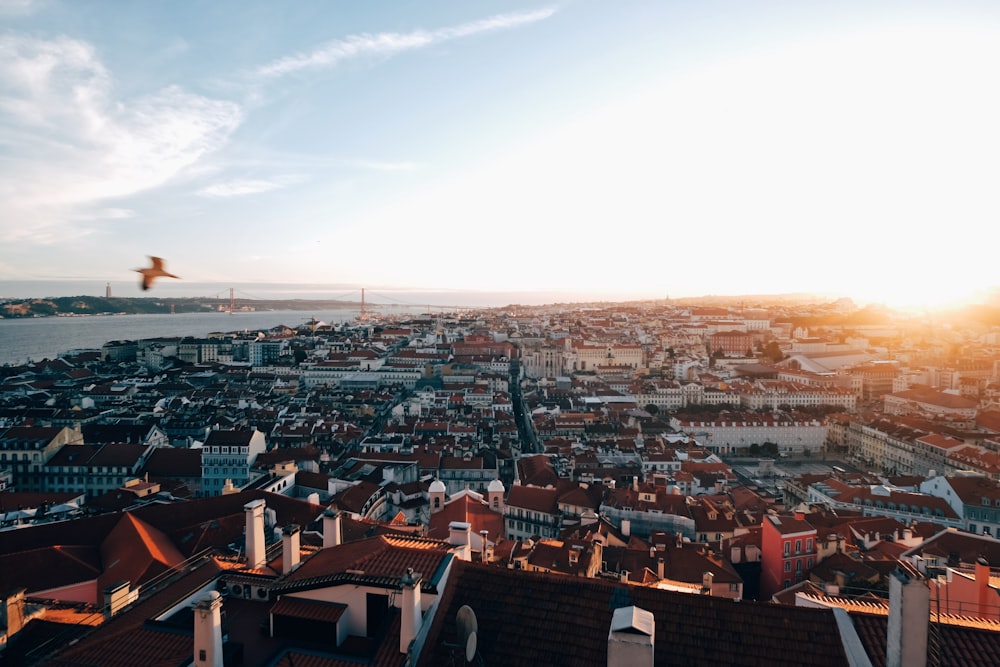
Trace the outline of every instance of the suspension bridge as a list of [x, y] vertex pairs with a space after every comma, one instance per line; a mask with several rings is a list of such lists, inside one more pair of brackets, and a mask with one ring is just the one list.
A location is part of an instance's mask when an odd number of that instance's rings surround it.
[[307, 298], [287, 296], [279, 297], [254, 295], [232, 287], [225, 291], [209, 296], [214, 307], [229, 314], [248, 309], [252, 310], [286, 308], [295, 305], [301, 305], [302, 309], [313, 308], [352, 309], [356, 308], [360, 310], [359, 319], [365, 320], [378, 315], [386, 314], [413, 313], [422, 309], [424, 313], [457, 312], [469, 310], [470, 306], [432, 304], [399, 298], [380, 293], [367, 292], [365, 288], [351, 290], [340, 294], [314, 295]]

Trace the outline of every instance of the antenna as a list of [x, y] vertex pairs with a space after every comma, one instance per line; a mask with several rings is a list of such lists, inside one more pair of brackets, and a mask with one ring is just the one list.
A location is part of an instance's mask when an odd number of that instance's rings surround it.
[[476, 654], [477, 648], [477, 640], [478, 624], [476, 616], [472, 608], [467, 605], [463, 605], [458, 611], [456, 615], [457, 632], [460, 645], [464, 647], [466, 662], [472, 662]]

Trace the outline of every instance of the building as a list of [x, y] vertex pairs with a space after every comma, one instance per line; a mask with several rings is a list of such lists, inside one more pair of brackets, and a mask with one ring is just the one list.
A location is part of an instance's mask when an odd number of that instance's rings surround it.
[[250, 483], [256, 476], [252, 469], [258, 455], [266, 451], [267, 445], [264, 433], [255, 429], [210, 431], [201, 449], [202, 485], [202, 495], [208, 496], [219, 495], [227, 485], [240, 489]]
[[83, 441], [82, 433], [77, 429], [66, 427], [26, 426], [14, 426], [0, 433], [0, 467], [11, 470], [14, 490], [36, 492], [45, 490], [44, 465], [66, 444], [82, 445]]
[[805, 520], [805, 516], [801, 513], [789, 516], [767, 513], [762, 521], [761, 572], [760, 591], [762, 599], [768, 599], [775, 594], [805, 580], [809, 571], [815, 564], [817, 552], [817, 531]]

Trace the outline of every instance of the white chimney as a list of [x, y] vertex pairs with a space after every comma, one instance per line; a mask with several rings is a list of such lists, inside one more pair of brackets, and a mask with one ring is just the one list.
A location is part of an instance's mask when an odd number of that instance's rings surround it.
[[483, 563], [487, 563], [492, 560], [489, 547], [488, 538], [488, 530], [480, 530], [481, 546], [481, 555]]
[[263, 568], [266, 563], [266, 547], [264, 527], [265, 500], [257, 499], [244, 505], [246, 524], [245, 528], [246, 538], [247, 568], [252, 569]]
[[654, 657], [655, 623], [652, 612], [633, 606], [614, 609], [608, 639], [607, 667], [654, 667]]
[[421, 582], [421, 573], [413, 573], [413, 568], [409, 568], [401, 579], [402, 589], [400, 644], [400, 653], [408, 653], [410, 645], [420, 631], [422, 619], [420, 586]]
[[130, 590], [130, 581], [122, 581], [108, 586], [104, 590], [104, 618], [108, 619], [115, 615], [131, 602]]
[[194, 617], [194, 654], [193, 667], [224, 667], [223, 652], [221, 613], [222, 599], [220, 594], [216, 591], [209, 591], [207, 596], [198, 601], [193, 605]]
[[340, 512], [332, 509], [327, 509], [323, 515], [323, 547], [326, 548], [342, 544], [342, 521]]
[[631, 532], [631, 521], [628, 519], [622, 519], [621, 524], [621, 532], [624, 537], [629, 537]]
[[449, 523], [449, 543], [456, 546], [462, 547], [459, 551], [459, 558], [465, 561], [471, 561], [471, 524], [467, 522], [453, 521]]
[[930, 612], [930, 591], [927, 582], [921, 578], [918, 570], [908, 563], [901, 562], [889, 578], [889, 613], [888, 617], [886, 667], [927, 667], [928, 620]]
[[290, 524], [283, 529], [282, 534], [282, 570], [283, 574], [288, 574], [294, 570], [298, 565], [300, 560], [300, 527], [296, 524]]

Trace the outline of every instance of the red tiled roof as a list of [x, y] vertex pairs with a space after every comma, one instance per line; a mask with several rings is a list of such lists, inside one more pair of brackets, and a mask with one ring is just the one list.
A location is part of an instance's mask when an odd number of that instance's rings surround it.
[[[634, 605], [653, 613], [655, 620], [655, 663], [659, 665], [740, 665], [744, 667], [840, 667], [848, 662], [833, 613], [829, 610], [801, 608], [678, 593], [608, 581], [501, 569], [461, 561], [455, 563], [418, 665], [426, 667], [451, 663], [457, 641], [455, 617], [460, 606], [470, 605], [478, 619], [478, 651], [486, 665], [606, 665], [608, 635], [612, 614], [616, 608]], [[789, 650], [789, 647], [808, 647], [808, 650]]]
[[[0, 556], [0, 586], [2, 590], [9, 591], [19, 587], [26, 588], [29, 595], [39, 592], [90, 581], [95, 582], [101, 571], [101, 561], [99, 552], [96, 546], [56, 546], [36, 548]], [[5, 536], [18, 531], [3, 532]], [[93, 593], [96, 601], [96, 582]]]
[[381, 535], [371, 538], [320, 550], [301, 563], [298, 569], [288, 575], [284, 581], [290, 584], [322, 579], [335, 575], [347, 573], [367, 578], [400, 579], [410, 567], [416, 572], [421, 572], [425, 580], [429, 580], [452, 549], [451, 545], [442, 541], [411, 537]]
[[511, 507], [519, 508], [551, 514], [559, 514], [558, 501], [559, 491], [555, 489], [542, 488], [519, 485], [513, 485], [509, 491], [506, 504]]
[[129, 581], [133, 589], [182, 562], [184, 557], [164, 533], [126, 512], [121, 515], [121, 519], [101, 545], [101, 552], [104, 569], [98, 583], [101, 589], [120, 581]]
[[[947, 624], [941, 624], [936, 627], [940, 635], [939, 644], [943, 664], [953, 667], [980, 667], [1000, 664], [1000, 632], [965, 627]], [[863, 646], [871, 659], [873, 667], [886, 667], [888, 617], [884, 615], [856, 613], [851, 613], [851, 619]]]
[[307, 599], [284, 595], [271, 607], [270, 614], [291, 617], [306, 620], [311, 620], [329, 623], [336, 623], [347, 609], [347, 605], [320, 600]]
[[450, 533], [449, 524], [454, 521], [471, 523], [471, 532], [478, 535], [483, 529], [488, 531], [488, 539], [495, 541], [504, 535], [504, 518], [501, 514], [492, 510], [482, 502], [464, 494], [447, 503], [442, 510], [431, 515], [427, 536], [444, 540], [448, 539]]

